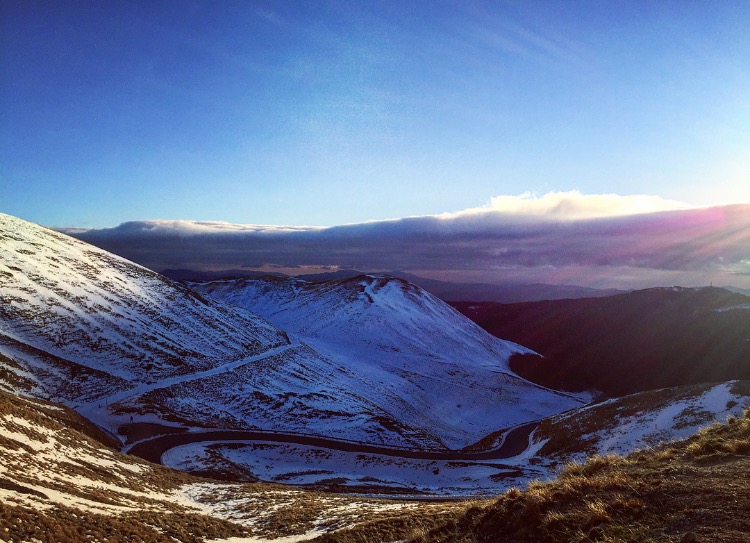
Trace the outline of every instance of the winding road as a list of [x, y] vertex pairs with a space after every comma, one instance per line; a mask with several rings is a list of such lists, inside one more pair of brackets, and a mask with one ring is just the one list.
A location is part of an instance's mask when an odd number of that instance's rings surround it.
[[396, 448], [340, 440], [318, 436], [257, 431], [222, 430], [163, 435], [136, 443], [129, 449], [128, 453], [152, 462], [161, 463], [162, 455], [170, 449], [187, 444], [206, 442], [233, 442], [256, 441], [279, 443], [289, 443], [312, 446], [341, 451], [356, 453], [376, 454], [394, 457], [414, 459], [459, 461], [507, 459], [519, 455], [528, 448], [530, 434], [540, 425], [537, 420], [508, 430], [500, 447], [492, 450], [476, 452], [419, 450]]
[[[539, 426], [538, 420], [507, 429], [500, 446], [492, 450], [473, 452], [442, 450], [420, 450], [382, 446], [311, 435], [283, 433], [259, 430], [248, 431], [238, 430], [213, 430], [165, 434], [138, 442], [126, 449], [128, 453], [155, 463], [161, 463], [162, 455], [172, 448], [194, 443], [208, 442], [223, 443], [256, 441], [269, 443], [289, 443], [355, 453], [373, 454], [412, 459], [459, 461], [507, 459], [519, 455], [528, 448], [531, 433]], [[227, 363], [202, 372], [168, 378], [152, 383], [142, 383], [135, 387], [118, 392], [107, 398], [106, 402], [96, 401], [77, 406], [76, 410], [91, 420], [95, 420], [107, 411], [109, 405], [159, 389], [217, 375], [300, 346], [299, 342], [291, 340], [286, 344], [277, 346], [267, 351]]]

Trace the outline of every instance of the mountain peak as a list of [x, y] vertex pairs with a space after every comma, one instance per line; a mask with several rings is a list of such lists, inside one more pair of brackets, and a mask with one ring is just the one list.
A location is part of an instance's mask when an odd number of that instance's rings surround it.
[[336, 280], [312, 282], [296, 279], [246, 279], [233, 282], [198, 283], [192, 286], [202, 294], [227, 303], [232, 303], [263, 316], [300, 339], [331, 360], [340, 360], [358, 377], [357, 394], [386, 411], [398, 413], [401, 420], [410, 426], [431, 434], [448, 446], [462, 446], [487, 433], [487, 429], [507, 426], [539, 418], [542, 413], [575, 406], [580, 402], [524, 381], [507, 368], [511, 354], [531, 352], [521, 346], [492, 337], [441, 300], [405, 280], [377, 273]]

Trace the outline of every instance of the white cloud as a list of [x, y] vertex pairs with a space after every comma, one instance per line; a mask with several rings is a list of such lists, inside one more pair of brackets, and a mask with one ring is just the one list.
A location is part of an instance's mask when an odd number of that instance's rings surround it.
[[[494, 197], [488, 205], [455, 213], [323, 228], [232, 224], [220, 222], [146, 221], [125, 223], [115, 228], [70, 233], [77, 237], [157, 270], [168, 268], [211, 269], [261, 268], [266, 269], [334, 266], [362, 270], [432, 270], [436, 273], [478, 274], [492, 272], [505, 277], [517, 273], [530, 279], [538, 275], [572, 284], [603, 285], [606, 277], [632, 285], [675, 278], [691, 284], [708, 279], [748, 287], [747, 265], [750, 243], [750, 204], [707, 208], [697, 208], [651, 196], [583, 195], [577, 192], [557, 192], [538, 197], [529, 195]], [[637, 273], [643, 280], [638, 284], [633, 277]], [[719, 279], [718, 272], [733, 280]]]
[[452, 219], [468, 216], [492, 213], [506, 215], [510, 218], [545, 220], [578, 220], [633, 215], [691, 208], [688, 204], [651, 195], [628, 195], [608, 194], [586, 195], [576, 191], [565, 191], [563, 192], [550, 192], [542, 196], [537, 196], [529, 192], [516, 196], [502, 195], [491, 198], [489, 203], [484, 206], [451, 213], [445, 213], [437, 216], [442, 219]]

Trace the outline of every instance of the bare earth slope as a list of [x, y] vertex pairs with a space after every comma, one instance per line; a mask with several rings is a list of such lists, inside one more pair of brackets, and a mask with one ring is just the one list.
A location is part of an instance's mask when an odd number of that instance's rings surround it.
[[597, 389], [612, 397], [639, 391], [695, 383], [736, 379], [750, 379], [750, 297], [715, 287], [693, 288], [670, 287], [647, 289], [608, 297], [511, 304], [473, 303], [462, 302], [454, 304], [460, 311], [492, 334], [518, 342], [540, 353], [545, 358], [518, 356], [511, 363], [511, 367], [522, 376], [546, 386], [571, 390]]

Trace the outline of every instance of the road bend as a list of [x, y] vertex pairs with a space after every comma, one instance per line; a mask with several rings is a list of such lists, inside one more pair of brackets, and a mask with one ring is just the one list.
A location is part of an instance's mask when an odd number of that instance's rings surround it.
[[128, 453], [155, 463], [161, 463], [162, 455], [173, 448], [189, 444], [205, 442], [224, 443], [252, 441], [278, 443], [288, 443], [355, 453], [374, 454], [407, 459], [459, 461], [507, 459], [519, 455], [527, 449], [531, 433], [538, 427], [539, 421], [534, 421], [511, 429], [507, 432], [501, 446], [493, 450], [465, 452], [461, 451], [442, 451], [393, 448], [356, 442], [352, 442], [317, 436], [258, 431], [225, 430], [194, 432], [163, 435], [136, 443], [129, 449]]

